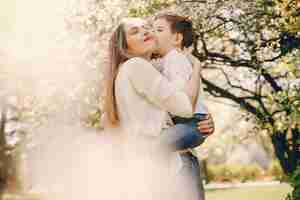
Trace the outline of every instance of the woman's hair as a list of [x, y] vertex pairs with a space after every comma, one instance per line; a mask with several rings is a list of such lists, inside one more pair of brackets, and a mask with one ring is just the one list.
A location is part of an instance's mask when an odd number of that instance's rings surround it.
[[116, 99], [115, 92], [115, 80], [118, 73], [120, 64], [121, 64], [127, 60], [128, 60], [128, 56], [126, 52], [127, 50], [127, 44], [125, 32], [124, 27], [124, 23], [121, 23], [116, 29], [113, 33], [110, 39], [109, 44], [109, 64], [105, 75], [106, 81], [105, 88], [106, 86], [106, 92], [104, 102], [104, 111], [106, 115], [107, 122], [111, 125], [114, 126], [119, 124], [119, 117], [117, 109]]
[[156, 20], [159, 19], [164, 19], [170, 24], [170, 28], [172, 33], [181, 33], [183, 36], [183, 40], [181, 46], [182, 48], [186, 47], [190, 47], [193, 44], [194, 38], [193, 28], [192, 21], [188, 19], [188, 17], [181, 16], [174, 14], [163, 13], [156, 15], [154, 19]]

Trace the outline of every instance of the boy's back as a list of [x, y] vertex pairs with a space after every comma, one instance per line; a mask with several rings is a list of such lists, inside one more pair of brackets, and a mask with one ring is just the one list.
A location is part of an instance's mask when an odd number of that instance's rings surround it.
[[[191, 63], [185, 55], [178, 50], [174, 49], [167, 53], [169, 54], [164, 56], [162, 63], [162, 74], [174, 85], [178, 88], [183, 89], [186, 84], [191, 77], [193, 70], [192, 64]], [[198, 92], [198, 95], [195, 109], [195, 113], [202, 113], [207, 114], [207, 109], [203, 102], [203, 96], [202, 98], [203, 91], [201, 81], [200, 83], [200, 88]]]

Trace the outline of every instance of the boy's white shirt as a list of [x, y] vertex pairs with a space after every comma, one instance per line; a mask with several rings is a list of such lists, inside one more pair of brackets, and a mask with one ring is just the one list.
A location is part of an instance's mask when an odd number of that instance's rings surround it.
[[[178, 50], [174, 48], [165, 55], [162, 59], [160, 63], [157, 62], [154, 64], [159, 71], [177, 88], [183, 90], [186, 84], [190, 79], [192, 75], [193, 71], [193, 67], [191, 63], [185, 55]], [[202, 94], [202, 85], [200, 85], [200, 89], [198, 93], [197, 103], [196, 107], [200, 107], [200, 110], [206, 111], [206, 108], [203, 103]], [[179, 171], [181, 169], [183, 164], [180, 157], [179, 153], [176, 153], [175, 159], [173, 160], [175, 168], [175, 173]], [[171, 120], [169, 115], [167, 120], [167, 126], [172, 124]], [[191, 152], [196, 156], [197, 156], [195, 150]]]
[[[187, 57], [182, 53], [178, 50], [174, 48], [164, 56], [159, 67], [159, 69], [164, 76], [177, 88], [183, 90], [186, 84], [190, 79], [192, 75], [193, 71], [193, 67], [191, 63]], [[198, 96], [196, 104], [196, 109], [197, 113], [207, 113], [207, 109], [203, 101], [203, 88], [201, 82], [200, 83], [200, 87], [198, 92]]]
[[193, 69], [192, 65], [185, 55], [177, 50], [178, 49], [173, 49], [165, 55], [162, 60], [162, 74], [174, 85], [178, 88], [183, 90], [186, 84], [192, 75]]

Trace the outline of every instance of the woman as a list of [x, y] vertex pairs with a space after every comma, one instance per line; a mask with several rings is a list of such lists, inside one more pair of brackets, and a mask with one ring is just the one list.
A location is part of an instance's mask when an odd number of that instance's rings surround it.
[[183, 89], [178, 89], [157, 71], [149, 62], [151, 55], [156, 48], [156, 42], [146, 23], [140, 19], [126, 19], [116, 30], [113, 34], [110, 41], [110, 66], [107, 76], [107, 92], [105, 102], [105, 109], [108, 125], [118, 127], [120, 132], [122, 132], [123, 142], [125, 145], [124, 151], [135, 157], [147, 157], [151, 158], [156, 157], [163, 153], [163, 148], [169, 146], [161, 146], [159, 140], [162, 130], [167, 118], [168, 112], [181, 117], [190, 117], [193, 115], [191, 101], [188, 96], [189, 92], [190, 84], [198, 84], [197, 80], [199, 79], [200, 70], [200, 66], [194, 66], [194, 72], [192, 78]]
[[[33, 188], [46, 188], [47, 199], [108, 199], [112, 200], [127, 199], [133, 200], [176, 199], [172, 194], [176, 194], [176, 186], [172, 187], [172, 180], [168, 175], [168, 166], [164, 162], [169, 154], [164, 154], [164, 148], [157, 139], [162, 129], [167, 112], [184, 117], [192, 117], [192, 107], [188, 96], [184, 90], [178, 90], [156, 71], [147, 60], [157, 44], [143, 20], [132, 19], [122, 23], [113, 34], [110, 43], [110, 51], [111, 63], [108, 73], [106, 104], [107, 123], [116, 128], [106, 130], [117, 130], [118, 135], [112, 139], [109, 135], [98, 135], [79, 129], [75, 131], [73, 126], [63, 127], [59, 134], [52, 134], [57, 132], [57, 123], [49, 125], [55, 129], [46, 130], [57, 138], [53, 139], [46, 138], [45, 146], [37, 150], [37, 155], [33, 159], [34, 168], [30, 168], [33, 175]], [[120, 138], [122, 143], [115, 142], [114, 138]], [[119, 154], [121, 146], [123, 151]], [[41, 131], [44, 135], [45, 130]]]
[[[110, 66], [107, 75], [107, 91], [105, 101], [105, 110], [108, 124], [112, 126], [118, 126], [126, 129], [130, 128], [131, 135], [137, 134], [148, 136], [159, 136], [163, 126], [168, 112], [184, 117], [188, 117], [192, 116], [192, 106], [188, 94], [189, 85], [186, 85], [184, 89], [177, 89], [150, 64], [150, 58], [157, 45], [155, 37], [149, 29], [144, 20], [131, 18], [124, 21], [116, 30], [112, 36], [110, 42]], [[200, 66], [195, 66], [195, 77], [199, 75]], [[188, 84], [197, 84], [190, 81]]]

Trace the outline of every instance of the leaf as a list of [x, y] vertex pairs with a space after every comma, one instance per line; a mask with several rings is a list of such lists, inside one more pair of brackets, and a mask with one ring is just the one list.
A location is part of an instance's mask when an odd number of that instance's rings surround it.
[[294, 70], [294, 74], [296, 78], [300, 78], [300, 68], [298, 68]]

